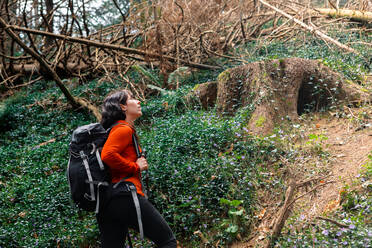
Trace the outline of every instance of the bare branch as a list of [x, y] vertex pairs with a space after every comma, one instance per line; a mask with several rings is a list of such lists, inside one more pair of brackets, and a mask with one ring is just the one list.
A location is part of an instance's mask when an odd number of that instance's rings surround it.
[[[70, 42], [74, 42], [92, 46], [111, 49], [116, 50], [123, 51], [130, 54], [135, 54], [145, 56], [152, 58], [160, 58], [161, 55], [149, 52], [144, 51], [123, 46], [112, 44], [103, 43], [90, 40], [63, 35], [55, 34], [44, 31], [42, 31], [31, 29], [24, 28], [17, 26], [12, 25], [8, 27], [13, 30], [22, 31], [28, 33], [32, 33], [45, 36], [50, 36], [58, 39], [62, 39]], [[221, 67], [189, 62], [184, 60], [180, 60], [181, 64], [200, 69], [218, 69]], [[171, 62], [176, 62], [177, 60], [176, 58], [168, 56], [162, 56]]]
[[302, 27], [315, 34], [326, 41], [330, 42], [334, 44], [340, 48], [349, 52], [359, 55], [359, 52], [339, 42], [328, 36], [319, 30], [304, 23], [290, 15], [279, 9], [262, 0], [259, 0], [262, 4], [276, 11], [287, 18], [293, 21]]

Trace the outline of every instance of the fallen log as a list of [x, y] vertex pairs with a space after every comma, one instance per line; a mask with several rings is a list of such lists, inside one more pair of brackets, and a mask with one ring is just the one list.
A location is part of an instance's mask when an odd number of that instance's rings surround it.
[[[58, 63], [55, 68], [56, 71], [59, 77], [63, 78], [65, 77], [69, 77], [72, 75], [81, 75], [81, 73], [85, 72], [90, 69], [93, 70], [99, 66], [99, 62], [92, 62], [88, 64], [81, 60], [82, 61], [76, 62], [69, 62], [65, 65], [62, 63]], [[41, 67], [39, 63], [35, 63], [25, 64], [12, 64], [10, 69], [10, 64], [5, 64], [5, 69], [3, 65], [0, 65], [0, 71], [5, 71], [10, 74], [15, 73], [20, 73], [26, 76], [31, 75], [42, 75]], [[114, 71], [120, 69], [117, 67], [121, 67], [125, 64], [104, 64], [105, 68], [110, 71]]]
[[337, 9], [319, 8], [317, 8], [314, 10], [321, 14], [331, 16], [329, 17], [343, 18], [341, 17], [348, 18], [349, 18], [356, 21], [369, 22], [371, 22], [372, 20], [372, 12], [364, 11], [353, 10], [345, 9], [341, 9], [335, 10]]
[[113, 44], [100, 42], [86, 39], [51, 33], [49, 32], [32, 29], [22, 27], [14, 25], [8, 25], [8, 28], [13, 30], [18, 31], [35, 34], [45, 36], [51, 37], [64, 40], [70, 42], [78, 43], [101, 48], [106, 48], [114, 50], [122, 51], [128, 54], [135, 54], [150, 58], [164, 59], [174, 63], [179, 63], [193, 68], [202, 69], [212, 70], [221, 68], [218, 66], [207, 65], [188, 61], [176, 58], [170, 56], [153, 53], [141, 50]]

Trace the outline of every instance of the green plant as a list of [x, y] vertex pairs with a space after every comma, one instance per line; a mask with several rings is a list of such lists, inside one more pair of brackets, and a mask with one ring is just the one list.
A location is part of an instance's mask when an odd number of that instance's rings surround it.
[[241, 230], [245, 231], [243, 226], [245, 223], [247, 219], [243, 208], [240, 205], [244, 202], [240, 200], [230, 200], [223, 198], [220, 199], [220, 204], [222, 205], [226, 205], [228, 210], [228, 218], [224, 219], [222, 222], [221, 226], [227, 234], [233, 238], [236, 238], [237, 235], [243, 231]]
[[151, 81], [156, 84], [156, 86], [160, 87], [161, 85], [160, 79], [154, 74], [148, 71], [141, 66], [139, 65], [132, 65], [131, 68], [141, 74], [146, 77]]
[[310, 134], [308, 135], [309, 141], [306, 142], [306, 144], [311, 145], [312, 149], [315, 153], [319, 154], [323, 153], [323, 146], [324, 141], [328, 140], [328, 137], [322, 134]]

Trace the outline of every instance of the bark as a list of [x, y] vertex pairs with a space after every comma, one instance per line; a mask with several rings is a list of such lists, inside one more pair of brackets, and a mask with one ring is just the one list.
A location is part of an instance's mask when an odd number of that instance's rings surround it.
[[[301, 114], [308, 112], [314, 112], [334, 106], [341, 106], [345, 104], [351, 104], [355, 105], [372, 102], [372, 94], [363, 91], [359, 85], [350, 82], [346, 82], [342, 76], [316, 60], [310, 60], [299, 58], [287, 58], [278, 60], [256, 62], [229, 69], [221, 73], [218, 77], [217, 89], [213, 96], [208, 83], [195, 87], [192, 93], [202, 103], [203, 107], [216, 102], [216, 111], [222, 115], [232, 115], [243, 107], [255, 106], [253, 112], [247, 117], [246, 126], [250, 132], [256, 135], [265, 135], [270, 134], [277, 125], [285, 120], [289, 120], [296, 121]], [[208, 89], [208, 92], [204, 92], [203, 89]]]
[[[54, 24], [53, 19], [54, 12], [53, 14], [53, 9], [54, 3], [53, 5], [53, 0], [45, 0], [46, 9], [47, 13], [47, 16], [46, 21], [47, 19], [46, 27], [45, 29], [52, 33], [54, 32], [53, 26]], [[53, 38], [49, 36], [47, 36], [45, 46], [48, 47], [49, 47], [53, 45]]]
[[33, 7], [33, 10], [34, 14], [33, 12], [34, 19], [33, 17], [34, 21], [33, 26], [34, 27], [36, 28], [39, 27], [39, 12], [38, 14], [39, 6], [39, 0], [33, 0], [32, 9]]
[[62, 81], [57, 74], [41, 56], [36, 52], [31, 49], [24, 43], [21, 40], [13, 31], [11, 27], [0, 17], [0, 27], [5, 29], [9, 36], [16, 42], [29, 54], [33, 57], [39, 62], [41, 67], [45, 70], [47, 74], [53, 78], [58, 86], [61, 90], [70, 104], [75, 108], [83, 107], [89, 109], [95, 116], [99, 120], [101, 119], [101, 115], [99, 111], [95, 106], [84, 100], [79, 98], [75, 98], [68, 90], [64, 85]]
[[344, 18], [349, 18], [353, 20], [365, 22], [371, 22], [372, 20], [372, 12], [365, 11], [351, 10], [347, 9], [343, 9], [335, 10], [337, 9], [320, 8], [314, 9], [321, 14], [331, 16], [329, 17]]
[[[279, 211], [278, 215], [275, 221], [272, 233], [271, 240], [271, 241], [275, 241], [280, 234], [281, 231], [290, 213], [292, 208], [289, 204], [292, 202], [295, 192], [296, 188], [296, 184], [295, 180], [291, 177], [289, 184], [289, 185], [286, 191], [285, 197], [285, 201], [283, 206]], [[265, 247], [266, 248], [270, 248], [271, 246], [271, 242], [268, 242]]]

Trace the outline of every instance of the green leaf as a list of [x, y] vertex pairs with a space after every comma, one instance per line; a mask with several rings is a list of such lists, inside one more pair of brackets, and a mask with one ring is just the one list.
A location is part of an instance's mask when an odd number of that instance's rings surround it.
[[309, 139], [313, 140], [314, 138], [316, 140], [318, 137], [316, 134], [309, 134]]
[[234, 200], [232, 201], [231, 202], [231, 206], [237, 207], [238, 206], [244, 202], [240, 200]]
[[229, 210], [229, 214], [231, 215], [238, 216], [242, 216], [244, 211], [244, 209], [240, 209], [242, 210]]
[[229, 200], [224, 198], [220, 198], [220, 204], [223, 204], [230, 205], [231, 201], [229, 201]]
[[225, 231], [229, 233], [237, 233], [238, 231], [238, 226], [236, 225], [230, 225]]
[[149, 79], [150, 80], [158, 86], [161, 86], [161, 83], [159, 79], [156, 75], [154, 75], [142, 67], [143, 66], [137, 65], [132, 65], [131, 68], [138, 72]]

